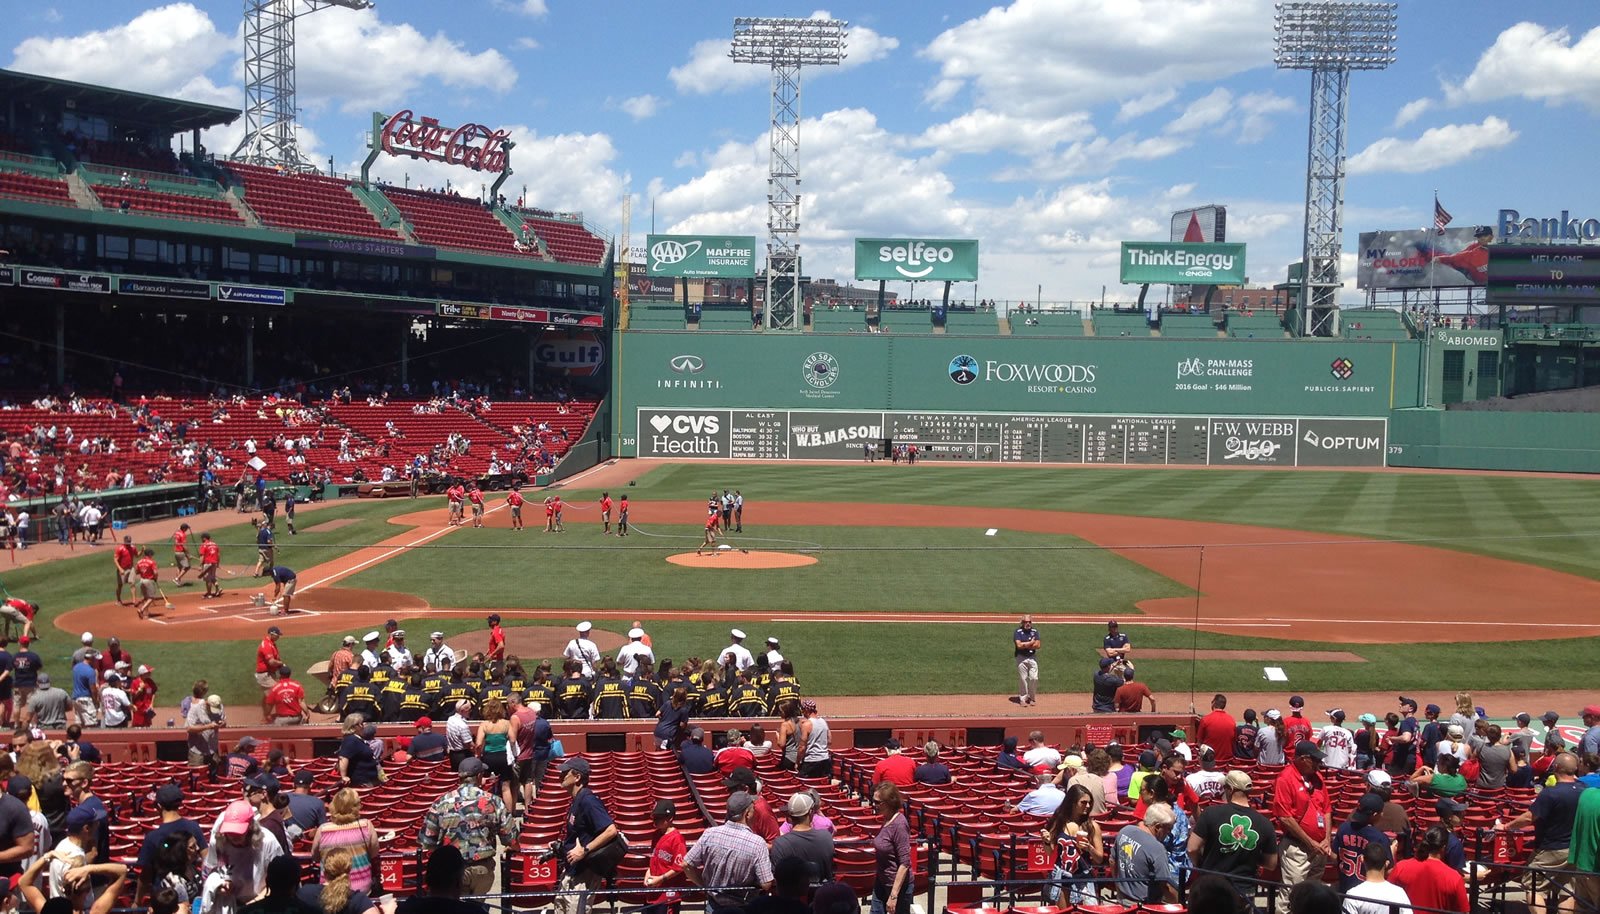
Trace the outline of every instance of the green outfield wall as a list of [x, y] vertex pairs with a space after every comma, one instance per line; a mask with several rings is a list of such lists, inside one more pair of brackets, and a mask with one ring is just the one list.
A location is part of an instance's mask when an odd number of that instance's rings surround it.
[[1449, 411], [1434, 409], [1406, 409], [1395, 411], [1390, 420], [1389, 464], [1414, 467], [1600, 473], [1600, 413], [1545, 413], [1502, 411]]
[[1052, 462], [1212, 463], [1325, 466], [1382, 465], [1389, 412], [1423, 405], [1423, 342], [1010, 338], [916, 337], [873, 334], [712, 334], [699, 332], [629, 331], [617, 333], [613, 350], [614, 448], [619, 456], [674, 456], [860, 459], [867, 448], [914, 442], [928, 458]]

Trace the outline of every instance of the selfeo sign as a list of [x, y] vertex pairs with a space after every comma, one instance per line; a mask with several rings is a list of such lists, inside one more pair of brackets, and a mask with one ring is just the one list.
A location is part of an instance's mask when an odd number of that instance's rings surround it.
[[1245, 244], [1222, 243], [1121, 242], [1121, 281], [1125, 283], [1156, 283], [1201, 285], [1242, 284], [1245, 280]]
[[855, 278], [863, 280], [975, 281], [978, 277], [978, 240], [857, 238], [856, 242], [855, 263]]

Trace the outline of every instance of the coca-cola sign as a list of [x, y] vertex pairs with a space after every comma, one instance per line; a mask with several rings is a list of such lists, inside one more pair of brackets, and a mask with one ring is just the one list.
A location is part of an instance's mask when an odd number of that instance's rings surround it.
[[492, 131], [484, 125], [472, 123], [455, 128], [442, 126], [436, 118], [415, 116], [411, 109], [404, 109], [389, 117], [382, 127], [380, 138], [382, 150], [388, 153], [447, 163], [487, 172], [502, 172], [506, 170], [510, 146], [509, 132], [503, 129]]

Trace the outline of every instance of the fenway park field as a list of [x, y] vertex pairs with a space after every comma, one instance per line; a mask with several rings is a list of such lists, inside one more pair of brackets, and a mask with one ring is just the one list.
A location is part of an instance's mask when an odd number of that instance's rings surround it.
[[[487, 612], [500, 613], [523, 657], [557, 656], [574, 623], [587, 618], [613, 649], [635, 619], [650, 631], [658, 658], [714, 657], [732, 626], [748, 631], [753, 646], [777, 636], [807, 693], [915, 706], [922, 696], [991, 696], [998, 714], [1015, 687], [1009, 638], [1020, 612], [1030, 612], [1042, 630], [1041, 689], [1059, 711], [1086, 711], [1096, 649], [1110, 617], [1132, 638], [1141, 678], [1172, 708], [1214, 691], [1381, 692], [1426, 692], [1576, 689], [1600, 679], [1600, 481], [1580, 477], [1387, 471], [1351, 472], [734, 463], [631, 460], [605, 464], [552, 489], [530, 492], [523, 531], [513, 531], [501, 492], [492, 494], [483, 529], [447, 527], [443, 499], [349, 501], [307, 511], [296, 537], [280, 536], [279, 560], [300, 574], [293, 615], [276, 619], [250, 598], [271, 589], [245, 569], [224, 580], [225, 598], [202, 602], [197, 587], [165, 587], [173, 605], [146, 622], [112, 601], [109, 545], [5, 570], [6, 591], [40, 603], [45, 669], [64, 673], [80, 631], [119, 636], [138, 662], [156, 666], [165, 706], [201, 677], [232, 703], [254, 703], [253, 651], [267, 625], [281, 624], [283, 657], [298, 671], [328, 656], [344, 634], [360, 635], [395, 617], [420, 647], [438, 629], [459, 649], [483, 650]], [[696, 557], [709, 495], [737, 489], [744, 496], [743, 532], [728, 532], [711, 555]], [[254, 559], [242, 515], [221, 512], [189, 519], [224, 544], [224, 563]], [[602, 491], [631, 499], [632, 536], [603, 534], [597, 504]], [[543, 496], [564, 498], [564, 533], [544, 533]], [[135, 527], [136, 541], [161, 548], [172, 522]], [[1264, 680], [1264, 667], [1283, 668], [1289, 684]]]

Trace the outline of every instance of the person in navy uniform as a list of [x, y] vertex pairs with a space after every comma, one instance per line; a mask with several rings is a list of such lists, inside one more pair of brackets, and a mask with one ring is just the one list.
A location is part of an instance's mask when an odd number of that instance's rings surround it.
[[1103, 645], [1100, 652], [1101, 657], [1117, 660], [1127, 660], [1131, 650], [1131, 646], [1128, 636], [1120, 632], [1118, 623], [1115, 619], [1107, 622], [1108, 633], [1103, 640]]
[[1032, 622], [1031, 614], [1024, 614], [1020, 621], [1020, 625], [1014, 632], [1014, 655], [1020, 683], [1018, 703], [1024, 705], [1034, 705], [1036, 700], [1038, 687], [1038, 675], [1037, 652], [1040, 645], [1040, 637]]

